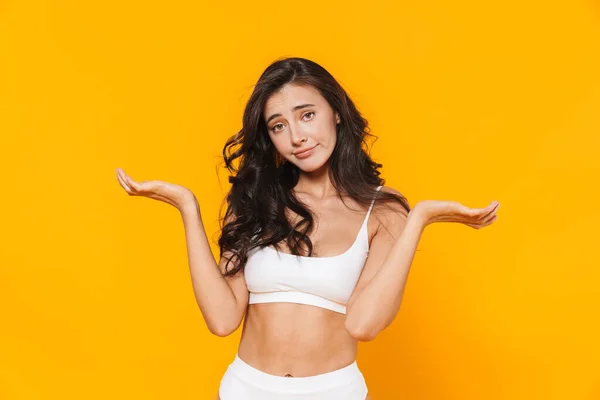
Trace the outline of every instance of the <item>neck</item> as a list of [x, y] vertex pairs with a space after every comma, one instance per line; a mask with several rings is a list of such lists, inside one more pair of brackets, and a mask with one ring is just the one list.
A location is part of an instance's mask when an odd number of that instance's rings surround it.
[[314, 197], [322, 199], [323, 198], [334, 195], [337, 193], [332, 184], [329, 175], [329, 161], [318, 169], [310, 172], [301, 171], [298, 181], [294, 189], [295, 192], [302, 193], [306, 193]]

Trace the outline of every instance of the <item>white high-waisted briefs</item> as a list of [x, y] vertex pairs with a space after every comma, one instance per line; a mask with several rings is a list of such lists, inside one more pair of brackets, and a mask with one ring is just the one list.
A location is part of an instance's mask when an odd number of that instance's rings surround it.
[[242, 361], [236, 353], [234, 361], [230, 364], [220, 382], [219, 391], [220, 400], [330, 400], [334, 399], [355, 400], [365, 400], [368, 390], [364, 377], [357, 365], [356, 361], [349, 365], [340, 369], [317, 375], [305, 377], [286, 377], [269, 374], [259, 370]]

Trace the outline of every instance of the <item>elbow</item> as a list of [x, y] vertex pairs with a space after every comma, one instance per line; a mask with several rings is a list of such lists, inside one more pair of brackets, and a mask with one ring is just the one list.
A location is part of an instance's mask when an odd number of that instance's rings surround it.
[[226, 337], [232, 334], [238, 329], [241, 324], [241, 320], [232, 323], [224, 324], [212, 324], [208, 326], [210, 332], [214, 335], [221, 337]]
[[369, 331], [365, 330], [360, 330], [356, 331], [348, 331], [351, 337], [358, 341], [364, 342], [368, 342], [374, 340], [377, 335]]
[[221, 328], [219, 327], [211, 327], [213, 328], [209, 328], [209, 330], [212, 334], [217, 336], [220, 337], [226, 337], [232, 334], [235, 330]]
[[364, 327], [351, 327], [347, 325], [345, 327], [349, 335], [357, 341], [366, 342], [374, 340], [377, 335], [377, 332], [375, 332], [371, 329], [368, 329]]

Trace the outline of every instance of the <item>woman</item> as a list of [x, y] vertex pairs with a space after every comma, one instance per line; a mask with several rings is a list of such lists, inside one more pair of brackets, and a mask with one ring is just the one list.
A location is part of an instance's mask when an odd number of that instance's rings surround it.
[[217, 264], [211, 252], [202, 222], [199, 205], [193, 193], [182, 186], [160, 181], [136, 182], [117, 168], [118, 181], [130, 195], [145, 196], [169, 203], [180, 210], [185, 227], [188, 257], [195, 296], [209, 330], [220, 337], [230, 335], [244, 322], [239, 349], [221, 380], [218, 399], [225, 400], [341, 399], [362, 400], [370, 398], [365, 380], [356, 363], [358, 341], [372, 340], [391, 323], [399, 310], [405, 284], [418, 242], [425, 227], [434, 222], [459, 222], [478, 229], [495, 221], [499, 203], [494, 201], [487, 208], [473, 209], [453, 201], [421, 201], [411, 209], [406, 198], [394, 189], [384, 186], [379, 170], [382, 165], [374, 162], [367, 153], [368, 125], [339, 83], [320, 65], [302, 58], [289, 58], [274, 62], [261, 75], [245, 108], [242, 129], [228, 140], [222, 152], [232, 185], [219, 241], [221, 261]]

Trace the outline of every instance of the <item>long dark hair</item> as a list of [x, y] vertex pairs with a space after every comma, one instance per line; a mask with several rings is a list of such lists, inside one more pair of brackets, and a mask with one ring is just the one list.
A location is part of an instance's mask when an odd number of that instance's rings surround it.
[[[300, 248], [308, 248], [308, 257], [312, 256], [312, 244], [307, 234], [314, 224], [311, 210], [295, 197], [292, 190], [298, 181], [301, 172], [299, 168], [281, 157], [271, 141], [263, 115], [265, 105], [270, 96], [287, 84], [309, 85], [318, 90], [341, 120], [336, 129], [337, 142], [330, 158], [329, 177], [340, 198], [345, 195], [366, 208], [377, 194], [377, 203], [398, 202], [409, 212], [410, 207], [406, 197], [393, 193], [376, 191], [377, 186], [385, 184], [378, 171], [383, 165], [373, 161], [369, 156], [367, 138], [378, 138], [370, 133], [367, 120], [362, 116], [346, 92], [328, 71], [313, 61], [302, 58], [287, 58], [277, 60], [267, 67], [258, 80], [244, 110], [242, 129], [227, 140], [222, 152], [225, 165], [230, 174], [229, 179], [232, 186], [226, 198], [227, 210], [221, 222], [221, 234], [218, 241], [221, 258], [227, 250], [231, 254], [225, 268], [224, 276], [232, 276], [245, 267], [249, 251], [254, 248], [274, 245], [277, 249], [279, 242], [284, 240], [292, 254], [301, 255]], [[293, 227], [286, 216], [286, 208], [301, 217]], [[235, 260], [235, 267], [228, 271], [227, 265]], [[232, 163], [239, 158], [239, 164], [236, 168]]]

